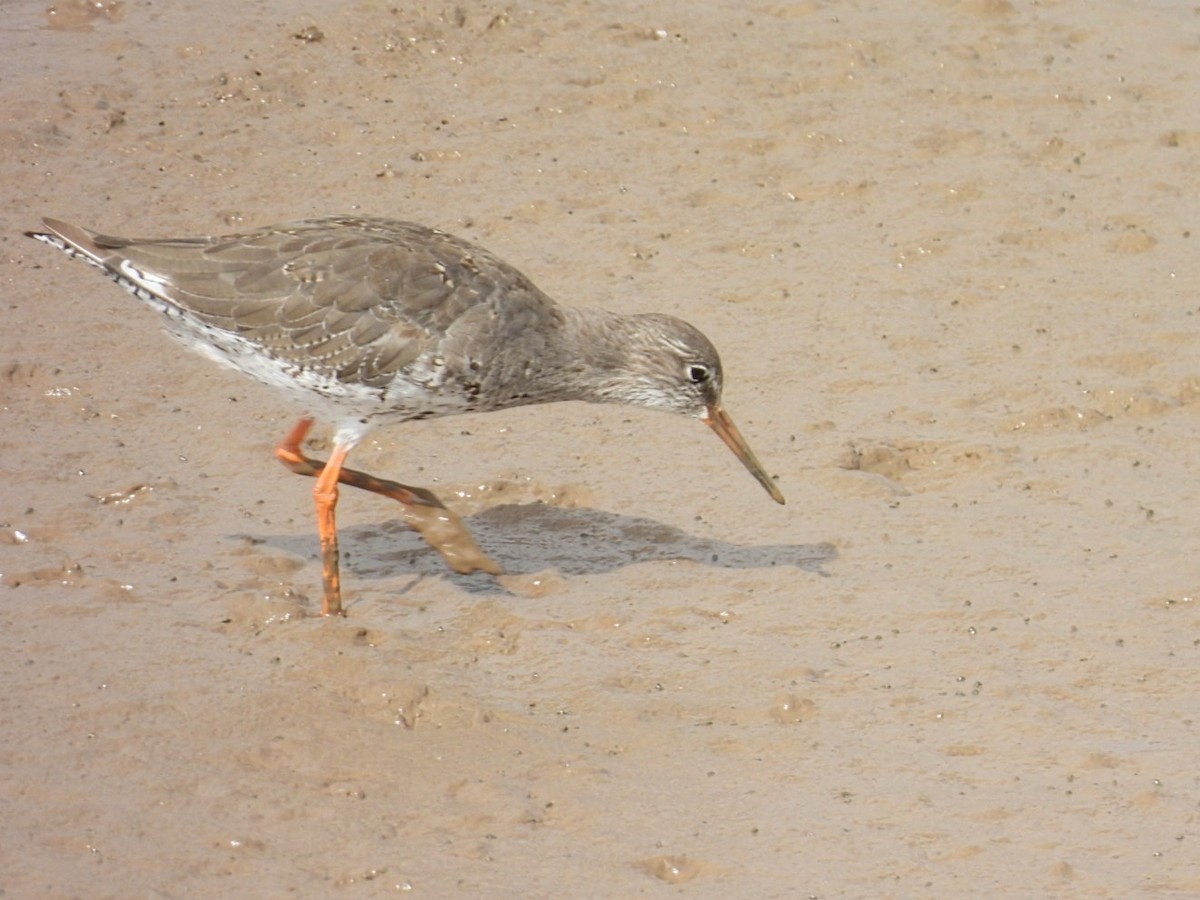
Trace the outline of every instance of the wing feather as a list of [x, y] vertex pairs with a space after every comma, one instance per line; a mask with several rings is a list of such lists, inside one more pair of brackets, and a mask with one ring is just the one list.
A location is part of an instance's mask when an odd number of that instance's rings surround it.
[[131, 281], [202, 325], [234, 333], [288, 364], [314, 369], [325, 376], [384, 388], [471, 308], [507, 293], [519, 293], [535, 305], [554, 305], [521, 274], [480, 248], [452, 236], [412, 223], [366, 218], [332, 218], [297, 222], [232, 236], [173, 240], [136, 240], [104, 235], [48, 219], [46, 224], [56, 234], [94, 262]]

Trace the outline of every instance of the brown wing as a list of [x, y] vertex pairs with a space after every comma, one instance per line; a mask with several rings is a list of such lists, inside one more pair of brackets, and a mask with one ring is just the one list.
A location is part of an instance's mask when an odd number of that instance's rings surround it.
[[58, 236], [120, 278], [124, 278], [200, 322], [235, 334], [263, 347], [274, 357], [315, 369], [331, 377], [383, 388], [471, 307], [512, 291], [550, 303], [522, 274], [485, 251], [452, 236], [416, 224], [369, 218], [331, 218], [296, 222], [232, 236], [171, 240], [133, 240], [96, 234], [52, 220], [45, 222]]

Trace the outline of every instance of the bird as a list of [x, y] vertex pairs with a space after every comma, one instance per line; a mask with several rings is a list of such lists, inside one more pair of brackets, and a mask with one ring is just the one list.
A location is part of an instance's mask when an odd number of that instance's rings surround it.
[[[374, 426], [559, 401], [585, 401], [655, 409], [701, 420], [717, 434], [777, 504], [786, 502], [721, 403], [724, 373], [716, 347], [697, 328], [680, 319], [660, 313], [620, 314], [600, 308], [578, 308], [556, 303], [516, 268], [479, 246], [436, 228], [387, 218], [343, 215], [294, 221], [229, 235], [171, 239], [131, 239], [103, 234], [51, 218], [27, 235], [92, 265], [162, 315], [166, 331], [191, 350], [287, 393], [307, 412], [275, 448], [276, 457], [291, 471], [313, 478], [322, 564], [323, 616], [344, 615], [335, 511], [341, 483], [390, 497], [402, 504], [403, 517], [457, 572], [502, 574], [502, 567], [483, 552], [460, 519], [431, 492], [346, 467], [347, 455]], [[324, 461], [309, 457], [301, 449], [317, 414], [335, 422], [332, 450]]]

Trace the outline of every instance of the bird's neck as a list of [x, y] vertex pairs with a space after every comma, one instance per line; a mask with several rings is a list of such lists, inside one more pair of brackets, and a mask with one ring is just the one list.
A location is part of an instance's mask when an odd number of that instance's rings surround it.
[[553, 365], [557, 372], [546, 370], [546, 375], [568, 385], [573, 399], [600, 403], [621, 402], [617, 395], [628, 372], [628, 361], [633, 350], [631, 340], [635, 332], [636, 318], [597, 308], [565, 309], [564, 337]]

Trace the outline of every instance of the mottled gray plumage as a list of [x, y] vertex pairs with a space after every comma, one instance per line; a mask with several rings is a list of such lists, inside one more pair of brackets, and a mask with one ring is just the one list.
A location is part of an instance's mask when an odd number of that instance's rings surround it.
[[195, 350], [294, 393], [315, 393], [332, 400], [340, 418], [351, 412], [364, 421], [411, 419], [561, 400], [627, 403], [701, 417], [720, 396], [722, 373], [717, 350], [696, 328], [665, 315], [621, 316], [608, 311], [561, 308], [517, 270], [483, 249], [446, 233], [412, 223], [373, 218], [334, 217], [283, 224], [232, 236], [166, 240], [134, 240], [103, 235], [53, 220], [45, 220], [50, 233], [34, 236], [101, 267], [114, 280], [168, 315], [168, 329]]

